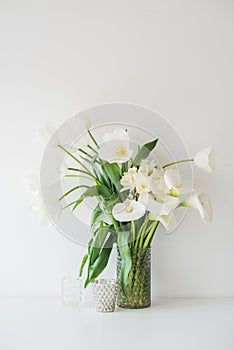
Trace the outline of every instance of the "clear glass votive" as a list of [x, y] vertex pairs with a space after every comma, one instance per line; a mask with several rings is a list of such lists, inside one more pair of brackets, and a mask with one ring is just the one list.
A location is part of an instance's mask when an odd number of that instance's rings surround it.
[[64, 305], [73, 306], [81, 305], [83, 302], [83, 283], [82, 278], [75, 276], [64, 276], [62, 280], [62, 302]]
[[93, 286], [94, 300], [97, 313], [98, 312], [112, 312], [115, 310], [117, 293], [117, 284], [116, 280], [112, 279], [98, 279], [93, 282]]

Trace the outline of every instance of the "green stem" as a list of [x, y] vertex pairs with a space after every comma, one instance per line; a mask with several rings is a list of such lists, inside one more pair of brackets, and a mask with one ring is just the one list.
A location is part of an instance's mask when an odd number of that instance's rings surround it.
[[88, 130], [88, 133], [90, 137], [93, 142], [97, 147], [99, 149], [100, 148], [96, 140], [92, 134], [90, 130]]
[[66, 153], [72, 158], [81, 166], [88, 172], [89, 172], [89, 169], [80, 161], [71, 153], [65, 148], [61, 145], [58, 145], [58, 147], [64, 151]]
[[96, 154], [98, 155], [98, 153], [92, 146], [88, 145], [87, 147], [91, 150]]
[[59, 202], [60, 201], [64, 198], [69, 194], [78, 189], [83, 188], [89, 188], [89, 186], [85, 185], [80, 185], [78, 186], [77, 186], [73, 188], [68, 191], [63, 195], [59, 198]]
[[135, 224], [134, 219], [131, 223], [132, 238], [132, 245], [134, 248], [135, 234], [136, 230], [135, 229]]
[[175, 161], [164, 165], [162, 166], [163, 170], [165, 168], [179, 163], [190, 162], [194, 161], [194, 160], [192, 157], [191, 159], [187, 159]]
[[96, 182], [92, 177], [84, 176], [80, 175], [69, 174], [65, 175], [65, 177], [74, 178], [78, 178], [85, 179]]
[[92, 159], [93, 158], [92, 155], [91, 155], [82, 149], [80, 148], [79, 147], [78, 151], [84, 154], [88, 157]]
[[142, 233], [145, 229], [147, 226], [149, 219], [149, 215], [148, 215], [140, 228], [137, 239], [136, 238], [135, 248], [138, 248], [138, 244], [140, 244], [141, 237]]
[[152, 239], [156, 229], [159, 223], [159, 221], [155, 221], [154, 224], [151, 229], [146, 239], [145, 240], [143, 247], [143, 248], [147, 248], [149, 245]]
[[94, 179], [96, 180], [94, 181], [98, 181], [98, 180], [89, 170], [88, 172], [77, 168], [70, 168], [69, 166], [68, 170], [73, 171], [79, 172], [83, 174], [85, 174], [93, 178]]

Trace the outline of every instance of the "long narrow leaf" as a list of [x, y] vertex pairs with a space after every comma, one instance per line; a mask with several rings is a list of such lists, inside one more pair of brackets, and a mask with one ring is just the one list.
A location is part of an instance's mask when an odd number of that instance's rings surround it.
[[122, 262], [121, 264], [120, 277], [120, 283], [123, 293], [125, 293], [128, 282], [128, 276], [131, 269], [132, 264], [131, 253], [129, 246], [129, 238], [130, 232], [128, 231], [123, 231], [118, 233], [118, 246]]

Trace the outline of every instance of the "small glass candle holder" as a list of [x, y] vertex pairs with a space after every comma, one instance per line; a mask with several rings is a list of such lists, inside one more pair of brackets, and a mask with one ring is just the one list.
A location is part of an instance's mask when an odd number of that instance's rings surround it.
[[64, 276], [62, 280], [62, 302], [64, 305], [73, 306], [77, 306], [83, 304], [83, 283], [82, 278], [75, 276]]
[[97, 313], [98, 312], [113, 312], [115, 309], [116, 304], [117, 288], [117, 284], [116, 280], [112, 279], [98, 279], [93, 282], [93, 286], [94, 300]]

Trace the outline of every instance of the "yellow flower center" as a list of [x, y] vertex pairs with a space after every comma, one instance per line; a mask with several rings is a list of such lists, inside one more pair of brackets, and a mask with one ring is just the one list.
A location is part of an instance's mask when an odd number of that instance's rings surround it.
[[121, 147], [117, 148], [116, 153], [118, 157], [125, 157], [127, 155], [127, 151], [125, 147], [123, 146], [119, 146]]
[[147, 184], [146, 183], [142, 183], [140, 186], [141, 190], [143, 190], [147, 189]]
[[134, 210], [133, 209], [131, 205], [128, 205], [126, 209], [127, 212], [130, 213]]

